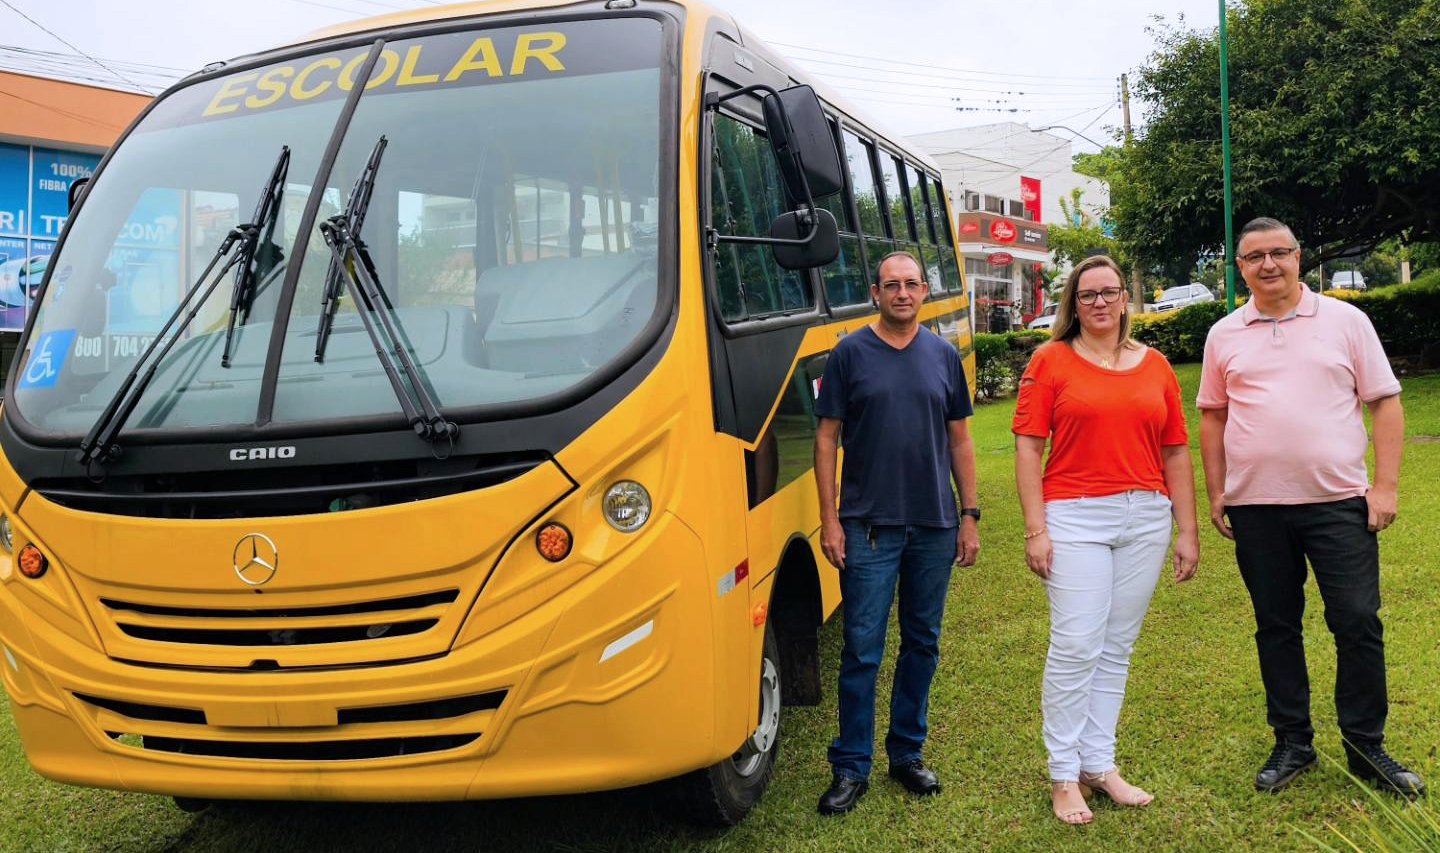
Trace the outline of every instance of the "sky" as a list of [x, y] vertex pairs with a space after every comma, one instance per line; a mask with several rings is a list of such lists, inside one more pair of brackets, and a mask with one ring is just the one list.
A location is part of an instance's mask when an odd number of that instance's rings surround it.
[[[1075, 138], [1077, 152], [1118, 139], [1122, 127], [1118, 77], [1142, 65], [1155, 46], [1148, 29], [1158, 17], [1173, 24], [1183, 19], [1190, 26], [1213, 26], [1219, 9], [1214, 0], [1009, 0], [1005, 3], [970, 0], [829, 0], [712, 0], [744, 26], [854, 101], [861, 109], [903, 135], [1001, 121], [1014, 121]], [[74, 49], [102, 60], [194, 70], [210, 62], [269, 48], [331, 24], [390, 11], [438, 5], [434, 0], [177, 0], [0, 0], [0, 45], [64, 52]], [[1133, 102], [1132, 122], [1143, 123], [1143, 104]]]

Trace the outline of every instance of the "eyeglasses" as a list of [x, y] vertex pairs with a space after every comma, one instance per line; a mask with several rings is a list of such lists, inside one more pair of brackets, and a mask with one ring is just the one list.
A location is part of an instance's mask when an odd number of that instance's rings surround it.
[[1298, 251], [1298, 246], [1276, 248], [1268, 251], [1256, 251], [1240, 256], [1239, 260], [1247, 265], [1254, 266], [1262, 264], [1267, 256], [1277, 264], [1285, 261], [1293, 254]]
[[1121, 288], [1113, 287], [1097, 290], [1077, 290], [1076, 295], [1076, 299], [1081, 303], [1087, 305], [1093, 304], [1097, 298], [1102, 298], [1104, 302], [1108, 304], [1117, 301], [1123, 292]]
[[898, 292], [902, 288], [913, 293], [922, 291], [927, 289], [927, 285], [924, 281], [911, 280], [907, 280], [903, 282], [897, 281], [887, 281], [880, 284], [879, 288], [886, 293], [892, 295]]

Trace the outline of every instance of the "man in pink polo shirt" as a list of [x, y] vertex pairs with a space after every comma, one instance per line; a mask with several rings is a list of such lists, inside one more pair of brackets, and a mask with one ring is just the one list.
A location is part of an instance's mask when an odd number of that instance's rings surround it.
[[[1421, 778], [1387, 754], [1382, 744], [1388, 707], [1380, 606], [1378, 534], [1395, 520], [1404, 417], [1397, 382], [1368, 317], [1352, 305], [1313, 293], [1299, 281], [1301, 251], [1289, 227], [1274, 219], [1259, 217], [1241, 229], [1237, 264], [1253, 295], [1246, 305], [1217, 322], [1207, 335], [1198, 405], [1202, 411], [1200, 440], [1212, 521], [1221, 534], [1236, 542], [1237, 562], [1255, 608], [1257, 649], [1275, 747], [1254, 781], [1258, 790], [1278, 791], [1316, 763], [1302, 632], [1307, 557], [1324, 602], [1326, 624], [1335, 636], [1338, 662], [1335, 700], [1350, 771], [1387, 789], [1413, 798], [1426, 790]], [[1368, 442], [1361, 404], [1372, 413], [1376, 468], [1373, 486], [1368, 480], [1365, 459]]]

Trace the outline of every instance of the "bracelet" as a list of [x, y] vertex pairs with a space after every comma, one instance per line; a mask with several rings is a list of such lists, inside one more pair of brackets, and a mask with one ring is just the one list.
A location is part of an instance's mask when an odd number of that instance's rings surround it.
[[1031, 532], [1026, 532], [1023, 537], [1026, 541], [1047, 533], [1047, 529], [1043, 527], [1039, 529]]

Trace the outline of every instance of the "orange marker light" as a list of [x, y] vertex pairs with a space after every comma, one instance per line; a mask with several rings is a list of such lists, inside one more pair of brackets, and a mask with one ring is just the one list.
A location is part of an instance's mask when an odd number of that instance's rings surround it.
[[561, 524], [551, 522], [542, 526], [536, 534], [536, 547], [542, 557], [551, 562], [558, 562], [564, 560], [571, 551], [573, 543], [570, 531]]
[[22, 549], [18, 557], [18, 565], [21, 574], [28, 578], [35, 579], [44, 575], [48, 568], [48, 559], [32, 544], [27, 544]]
[[753, 608], [752, 615], [752, 622], [755, 627], [759, 627], [765, 624], [768, 616], [768, 606], [763, 603], [759, 603]]

